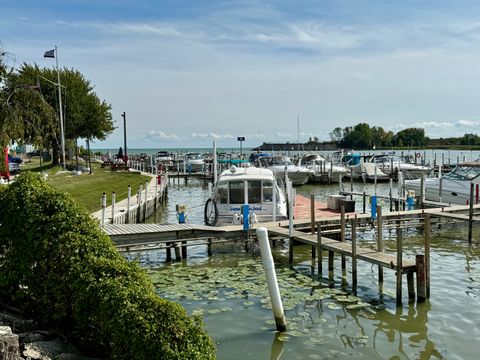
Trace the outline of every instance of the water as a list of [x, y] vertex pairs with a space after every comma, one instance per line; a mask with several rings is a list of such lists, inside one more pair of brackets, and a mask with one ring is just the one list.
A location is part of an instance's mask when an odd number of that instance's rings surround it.
[[[423, 304], [407, 303], [405, 276], [403, 306], [397, 308], [395, 298], [395, 273], [386, 268], [383, 293], [379, 293], [376, 266], [359, 261], [358, 293], [356, 298], [350, 295], [351, 274], [349, 269], [346, 278], [342, 280], [339, 257], [335, 258], [335, 276], [333, 284], [327, 279], [325, 255], [323, 278], [318, 278], [316, 268], [312, 276], [310, 246], [296, 246], [293, 267], [288, 266], [288, 246], [284, 244], [273, 251], [287, 319], [288, 331], [284, 334], [276, 333], [265, 284], [265, 278], [257, 252], [247, 254], [240, 243], [213, 246], [214, 256], [208, 259], [205, 246], [189, 247], [189, 260], [165, 265], [163, 252], [155, 251], [127, 254], [138, 259], [148, 271], [160, 295], [180, 303], [191, 313], [202, 313], [208, 331], [217, 345], [217, 359], [475, 359], [480, 351], [480, 251], [477, 245], [470, 246], [466, 243], [467, 229], [463, 224], [432, 229], [431, 250], [431, 298]], [[203, 222], [203, 205], [208, 195], [206, 186], [201, 181], [191, 181], [188, 185], [170, 186], [163, 214], [158, 214], [150, 220], [176, 223], [175, 204], [184, 203], [190, 205], [189, 222], [199, 223]], [[423, 235], [413, 228], [406, 231], [404, 247], [407, 258], [421, 252]], [[328, 186], [304, 186], [297, 189], [297, 193], [308, 195], [314, 193], [322, 200], [330, 193], [338, 192], [338, 184]], [[386, 251], [395, 251], [394, 232], [384, 231]], [[375, 246], [373, 233], [360, 236], [359, 244]], [[377, 192], [384, 194], [389, 192], [388, 184], [378, 184]], [[363, 191], [363, 184], [356, 183], [356, 190]], [[479, 234], [476, 228], [473, 238], [479, 241]], [[373, 184], [367, 184], [367, 192], [372, 190]], [[352, 267], [347, 257], [347, 270]]]

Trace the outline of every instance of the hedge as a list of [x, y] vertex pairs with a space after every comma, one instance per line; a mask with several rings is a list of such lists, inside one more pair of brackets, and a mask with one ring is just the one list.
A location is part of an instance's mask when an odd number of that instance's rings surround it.
[[161, 298], [155, 294], [154, 288], [145, 271], [136, 263], [125, 260], [113, 246], [109, 238], [87, 212], [64, 193], [46, 183], [39, 175], [27, 172], [21, 174], [14, 183], [4, 187], [0, 192], [0, 290], [3, 301], [11, 301], [71, 337], [85, 348], [93, 348], [98, 355], [119, 359], [211, 359], [215, 357], [215, 348], [212, 340], [204, 330], [201, 318], [189, 316], [181, 305]]

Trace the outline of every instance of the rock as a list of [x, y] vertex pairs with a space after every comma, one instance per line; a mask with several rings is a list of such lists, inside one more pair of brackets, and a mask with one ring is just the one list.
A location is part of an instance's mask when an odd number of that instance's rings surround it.
[[7, 360], [16, 360], [21, 359], [19, 353], [19, 345], [18, 336], [15, 334], [13, 334], [11, 328], [8, 326], [0, 326], [0, 354], [2, 359]]
[[48, 341], [40, 341], [29, 343], [25, 343], [25, 349], [23, 352], [23, 357], [29, 357], [33, 360], [45, 360], [56, 359], [62, 354], [70, 354], [80, 356], [80, 352], [72, 345], [58, 338]]

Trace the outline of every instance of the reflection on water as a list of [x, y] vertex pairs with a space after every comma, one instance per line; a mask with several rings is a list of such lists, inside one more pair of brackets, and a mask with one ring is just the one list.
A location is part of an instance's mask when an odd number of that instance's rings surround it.
[[[274, 249], [276, 269], [288, 324], [288, 331], [283, 334], [276, 332], [260, 258], [244, 252], [241, 245], [214, 245], [214, 256], [208, 259], [204, 245], [189, 250], [189, 260], [166, 265], [164, 255], [160, 250], [133, 254], [148, 271], [160, 295], [180, 303], [190, 312], [203, 313], [207, 330], [217, 343], [217, 358], [222, 359], [423, 359], [472, 359], [478, 357], [480, 332], [480, 251], [477, 245], [467, 246], [465, 230], [458, 224], [454, 226], [432, 227], [431, 252], [431, 300], [418, 304], [405, 302], [397, 309], [395, 299], [395, 273], [386, 268], [383, 293], [379, 294], [376, 267], [359, 261], [358, 296], [351, 295], [351, 262], [347, 259], [347, 276], [342, 279], [339, 258], [335, 260], [335, 270], [331, 289], [328, 278], [311, 277], [310, 246], [295, 246], [294, 266], [289, 266], [285, 248]], [[203, 216], [203, 203], [207, 196], [207, 189], [199, 182], [173, 186], [169, 190], [169, 198], [165, 206], [165, 213], [155, 215], [152, 221], [175, 222], [175, 204], [184, 203], [190, 205], [189, 221], [201, 223]], [[404, 240], [405, 255], [409, 258], [422, 251], [422, 235], [412, 228]], [[326, 189], [337, 192], [338, 186], [327, 187], [304, 187], [296, 189], [300, 194], [319, 193]], [[387, 252], [395, 249], [394, 234], [390, 237], [385, 232]], [[366, 244], [373, 241], [372, 235], [368, 234], [358, 240]], [[388, 184], [382, 184], [378, 190], [388, 193]]]

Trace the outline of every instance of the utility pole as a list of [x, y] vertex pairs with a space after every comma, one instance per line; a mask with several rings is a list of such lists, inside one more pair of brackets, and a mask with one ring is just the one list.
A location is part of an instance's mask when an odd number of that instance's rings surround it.
[[126, 124], [126, 113], [124, 112], [120, 115], [123, 117], [124, 131], [124, 157], [127, 157], [128, 159], [127, 152], [127, 141]]

